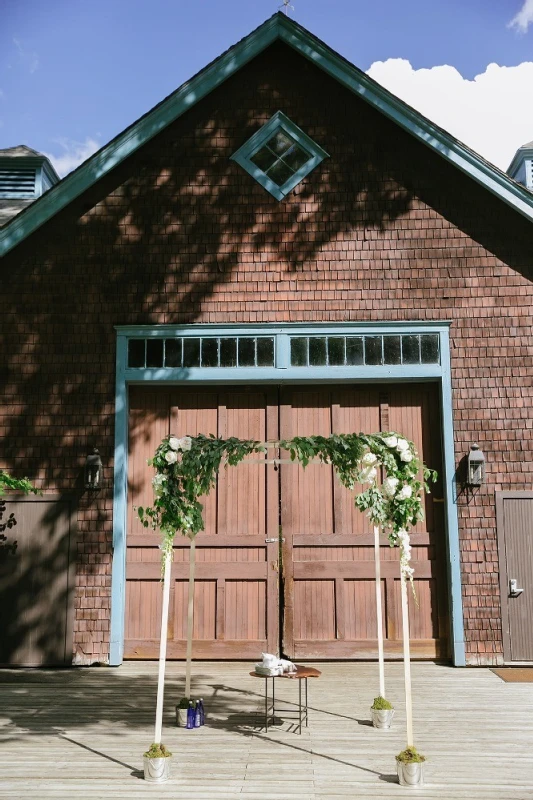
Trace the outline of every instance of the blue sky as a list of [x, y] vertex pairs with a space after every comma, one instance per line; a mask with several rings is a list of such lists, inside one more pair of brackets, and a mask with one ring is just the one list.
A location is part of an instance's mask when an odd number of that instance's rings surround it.
[[[202, 67], [273, 14], [282, 0], [90, 0], [0, 0], [0, 148], [23, 143], [49, 154], [63, 173], [116, 135]], [[478, 151], [504, 167], [518, 145], [533, 139], [533, 0], [294, 0], [292, 16], [326, 43]]]

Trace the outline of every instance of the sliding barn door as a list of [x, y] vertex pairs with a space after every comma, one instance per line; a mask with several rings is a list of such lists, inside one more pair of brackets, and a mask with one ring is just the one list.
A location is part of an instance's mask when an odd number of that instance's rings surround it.
[[[245, 462], [220, 472], [216, 488], [204, 499], [205, 531], [197, 536], [193, 656], [197, 658], [242, 658], [257, 659], [264, 650], [277, 652], [279, 644], [279, 585], [278, 578], [279, 480], [273, 466]], [[262, 440], [278, 437], [278, 403], [276, 390], [234, 388], [222, 391], [181, 389], [148, 391], [136, 387], [130, 393], [130, 431], [125, 656], [129, 658], [154, 658], [158, 656], [162, 593], [159, 533], [142, 528], [135, 507], [152, 503], [151, 480], [154, 473], [146, 464], [163, 437], [171, 433], [177, 436], [212, 433], [223, 438], [232, 436]], [[189, 541], [178, 536], [174, 548], [168, 632], [168, 658], [184, 658], [186, 644], [186, 617], [189, 567]], [[253, 455], [246, 460], [258, 462], [261, 456]]]
[[[205, 531], [197, 537], [194, 636], [194, 657], [257, 659], [262, 651], [278, 652], [280, 601], [283, 619], [281, 649], [292, 658], [370, 659], [377, 656], [373, 531], [366, 516], [354, 508], [353, 495], [341, 486], [330, 467], [312, 462], [305, 470], [297, 464], [263, 465], [255, 454], [248, 462], [221, 472], [217, 486], [205, 500]], [[131, 388], [130, 419], [125, 653], [128, 658], [154, 658], [158, 656], [161, 601], [159, 533], [141, 527], [135, 507], [152, 504], [151, 469], [146, 463], [164, 436], [202, 433], [262, 440], [302, 435], [396, 430], [413, 440], [427, 465], [442, 471], [438, 391], [430, 384], [407, 384], [384, 388], [358, 385], [284, 388], [158, 389]], [[426, 519], [415, 528], [412, 537], [416, 601], [410, 592], [411, 644], [414, 658], [446, 657], [447, 614], [442, 493], [438, 485], [425, 500]], [[388, 657], [401, 657], [402, 643], [398, 549], [391, 549], [384, 537], [381, 549], [381, 590], [383, 599], [385, 650]], [[168, 636], [168, 658], [183, 658], [185, 654], [189, 542], [179, 537], [175, 542]], [[281, 563], [278, 546], [280, 524], [284, 543]]]
[[[281, 465], [281, 519], [283, 540], [284, 596], [283, 649], [289, 657], [350, 659], [377, 657], [377, 633], [374, 570], [373, 530], [367, 518], [354, 507], [352, 494], [341, 485], [330, 467], [312, 462], [306, 469], [296, 465]], [[386, 389], [360, 386], [282, 389], [279, 424], [282, 438], [303, 435], [397, 430], [414, 442], [421, 456], [429, 466], [441, 470], [440, 431], [437, 394], [429, 384]], [[417, 603], [410, 595], [411, 645], [414, 657], [432, 657], [446, 655], [446, 608], [443, 548], [444, 544], [443, 507], [432, 494], [425, 499], [426, 520], [414, 529], [412, 539]], [[383, 537], [381, 551], [381, 586], [384, 614], [385, 653], [390, 657], [400, 657], [402, 652], [399, 565], [397, 549], [391, 549]]]

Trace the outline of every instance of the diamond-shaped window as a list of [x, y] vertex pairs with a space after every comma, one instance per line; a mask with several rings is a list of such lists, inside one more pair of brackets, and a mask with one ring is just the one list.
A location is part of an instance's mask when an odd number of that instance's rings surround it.
[[328, 154], [279, 110], [273, 117], [242, 146], [231, 157], [277, 199], [281, 200], [317, 166]]

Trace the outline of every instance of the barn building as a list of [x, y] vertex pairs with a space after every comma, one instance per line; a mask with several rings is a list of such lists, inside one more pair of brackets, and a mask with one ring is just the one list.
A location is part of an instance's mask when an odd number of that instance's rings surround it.
[[[417, 605], [412, 606], [412, 651], [415, 658], [451, 660], [456, 666], [533, 662], [533, 443], [533, 210], [531, 144], [520, 149], [508, 176], [405, 104], [292, 20], [278, 13], [196, 75], [60, 182], [45, 158], [30, 150], [34, 183], [24, 198], [15, 197], [25, 159], [0, 152], [6, 214], [0, 234], [2, 282], [0, 414], [0, 467], [33, 480], [43, 495], [6, 498], [0, 514], [14, 514], [18, 525], [2, 532], [0, 662], [4, 664], [85, 664], [157, 657], [161, 598], [159, 537], [139, 524], [135, 507], [150, 503], [152, 470], [146, 463], [163, 436], [204, 433], [264, 439], [336, 432], [396, 430], [413, 440], [425, 462], [440, 475], [412, 537]], [[252, 464], [223, 473], [205, 505], [206, 531], [198, 536], [194, 655], [202, 659], [255, 659], [266, 649], [298, 659], [364, 659], [377, 657], [372, 529], [327, 467]], [[382, 580], [387, 658], [402, 657], [398, 554], [382, 543]], [[184, 658], [188, 541], [175, 543], [167, 655]], [[85, 488], [86, 457], [97, 447], [102, 461], [102, 482], [97, 490]], [[483, 453], [485, 476], [480, 485], [469, 483], [466, 461], [476, 443]]]

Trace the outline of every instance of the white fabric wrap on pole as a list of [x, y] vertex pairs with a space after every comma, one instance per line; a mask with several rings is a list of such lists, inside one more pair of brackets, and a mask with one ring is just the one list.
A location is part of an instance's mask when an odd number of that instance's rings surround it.
[[409, 626], [408, 598], [407, 593], [407, 582], [402, 568], [400, 566], [401, 578], [401, 592], [402, 614], [404, 665], [405, 698], [406, 710], [406, 723], [407, 747], [414, 747], [413, 734], [412, 703], [411, 680], [410, 655]]
[[190, 548], [190, 567], [189, 576], [188, 599], [187, 641], [186, 652], [186, 672], [185, 697], [190, 699], [191, 673], [192, 647], [194, 610], [194, 591], [195, 569], [195, 538], [192, 538]]
[[380, 560], [380, 530], [379, 526], [374, 526], [375, 571], [376, 604], [377, 616], [377, 633], [378, 649], [379, 671], [379, 690], [380, 696], [385, 697], [384, 657], [383, 630], [383, 619], [382, 604], [381, 583]]
[[161, 744], [162, 730], [163, 705], [166, 653], [167, 648], [168, 624], [168, 617], [170, 586], [171, 564], [171, 552], [165, 552], [164, 563], [163, 598], [161, 622], [160, 648], [158, 681], [155, 730], [154, 743]]

